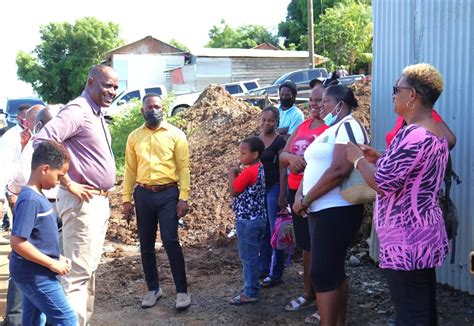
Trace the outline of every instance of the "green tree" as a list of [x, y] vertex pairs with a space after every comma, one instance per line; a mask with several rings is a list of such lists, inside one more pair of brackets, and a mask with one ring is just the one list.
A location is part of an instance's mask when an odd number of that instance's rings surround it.
[[[307, 39], [308, 32], [307, 27], [308, 23], [307, 14], [307, 0], [291, 0], [291, 1], [287, 8], [287, 14], [286, 21], [280, 23], [278, 27], [278, 35], [285, 38], [285, 46], [288, 47], [293, 47], [292, 46], [298, 50], [308, 50]], [[319, 16], [323, 13], [325, 9], [333, 7], [337, 3], [344, 0], [313, 0], [313, 15], [315, 23], [319, 23], [320, 19]]]
[[269, 43], [278, 46], [278, 40], [277, 36], [273, 34], [261, 25], [246, 25], [239, 27], [235, 30], [228, 25], [223, 19], [219, 25], [214, 25], [209, 32], [210, 41], [205, 47], [218, 48], [252, 48], [262, 43]]
[[349, 70], [353, 71], [356, 61], [368, 53], [372, 52], [372, 29], [371, 6], [365, 3], [354, 0], [346, 0], [346, 1], [326, 10], [315, 30], [315, 36], [319, 48], [323, 47], [321, 54], [330, 58], [337, 67], [343, 64], [349, 66]]
[[189, 52], [189, 48], [185, 45], [177, 40], [173, 38], [168, 43], [173, 46], [177, 48], [183, 52]]
[[[307, 0], [291, 0], [291, 1], [287, 8], [287, 14], [286, 21], [280, 23], [278, 27], [278, 36], [285, 37], [285, 47], [292, 47], [298, 50], [308, 50], [307, 38], [308, 32], [307, 27], [308, 23], [307, 16]], [[349, 0], [313, 0], [313, 14], [315, 27], [321, 20], [321, 15], [323, 15], [326, 10], [332, 8], [338, 4], [347, 2]], [[358, 0], [359, 3], [362, 3], [371, 6], [371, 0]]]
[[84, 87], [89, 69], [94, 65], [103, 61], [106, 52], [123, 44], [123, 42], [119, 37], [119, 25], [112, 23], [104, 23], [93, 17], [87, 17], [76, 21], [74, 25], [64, 22], [60, 23], [54, 22], [40, 28], [41, 42], [31, 54], [21, 51], [17, 54], [16, 60], [17, 66], [17, 74], [19, 79], [32, 85], [33, 90], [44, 100], [51, 103], [66, 103], [80, 94]]

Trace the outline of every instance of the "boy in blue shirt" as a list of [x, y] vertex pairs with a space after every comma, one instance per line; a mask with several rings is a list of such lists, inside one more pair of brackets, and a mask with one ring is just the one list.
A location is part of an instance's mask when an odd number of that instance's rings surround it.
[[69, 260], [60, 255], [56, 215], [49, 201], [42, 193], [42, 189], [51, 189], [57, 184], [59, 179], [66, 174], [69, 166], [69, 154], [63, 146], [53, 141], [48, 141], [40, 144], [33, 153], [30, 178], [26, 186], [21, 191], [14, 209], [14, 217], [10, 241], [12, 252], [10, 260], [10, 276], [23, 293], [23, 309], [22, 322], [23, 326], [32, 325], [44, 325], [47, 317], [48, 321], [56, 325], [77, 325], [77, 315], [70, 305], [66, 298], [57, 276], [67, 274], [71, 268]]
[[290, 135], [294, 133], [298, 127], [304, 120], [304, 114], [299, 108], [294, 105], [296, 99], [297, 93], [297, 88], [296, 84], [289, 80], [282, 83], [279, 87], [280, 106], [278, 108], [280, 118], [279, 120], [279, 124], [277, 128], [277, 133], [282, 136], [286, 139], [288, 139]]

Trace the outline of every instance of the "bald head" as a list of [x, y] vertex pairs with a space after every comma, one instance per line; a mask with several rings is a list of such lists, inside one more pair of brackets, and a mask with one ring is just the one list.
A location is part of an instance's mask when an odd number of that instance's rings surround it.
[[43, 126], [53, 118], [54, 114], [52, 113], [52, 109], [48, 107], [45, 107], [37, 113], [36, 118], [36, 123], [40, 122]]
[[105, 75], [114, 75], [115, 77], [116, 73], [115, 70], [111, 67], [103, 64], [99, 64], [94, 66], [93, 67], [89, 72], [88, 76], [88, 80], [92, 79], [96, 79], [101, 77]]
[[24, 127], [28, 127], [31, 131], [34, 128], [35, 124], [36, 117], [37, 113], [43, 109], [45, 107], [42, 105], [34, 105], [26, 111], [26, 118], [25, 116], [26, 122], [26, 126]]

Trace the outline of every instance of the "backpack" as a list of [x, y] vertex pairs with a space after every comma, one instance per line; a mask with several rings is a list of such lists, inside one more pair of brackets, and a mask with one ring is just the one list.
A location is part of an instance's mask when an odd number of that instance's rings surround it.
[[292, 217], [288, 211], [277, 212], [277, 216], [275, 220], [275, 227], [272, 236], [271, 240], [271, 244], [272, 248], [277, 249], [286, 249], [291, 248], [295, 246], [295, 239], [293, 225]]
[[454, 172], [452, 168], [452, 164], [451, 155], [449, 155], [445, 174], [444, 179], [444, 189], [441, 190], [439, 200], [448, 239], [448, 240], [452, 240], [452, 250], [450, 263], [453, 264], [455, 259], [456, 241], [457, 230], [459, 225], [458, 212], [456, 207], [452, 201], [450, 197], [450, 191], [453, 179], [457, 185], [461, 183], [459, 176]]
[[[288, 210], [278, 212], [275, 221], [275, 227], [271, 239], [271, 245], [273, 249], [287, 249], [288, 253], [285, 265], [286, 267], [290, 265], [293, 249], [296, 244], [294, 233], [293, 222], [292, 217]], [[270, 275], [273, 275], [273, 270], [275, 263], [275, 251], [273, 251], [271, 262]]]

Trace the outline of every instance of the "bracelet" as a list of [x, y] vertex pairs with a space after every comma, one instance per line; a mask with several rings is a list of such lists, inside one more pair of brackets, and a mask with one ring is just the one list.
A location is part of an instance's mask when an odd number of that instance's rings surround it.
[[354, 169], [358, 169], [357, 168], [359, 161], [365, 158], [364, 156], [361, 156], [359, 157], [355, 160], [353, 166], [354, 164]]
[[309, 207], [311, 203], [309, 202], [307, 202], [307, 197], [305, 196], [303, 196], [301, 200], [301, 206], [305, 207], [303, 208], [307, 208]]

